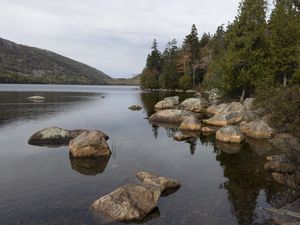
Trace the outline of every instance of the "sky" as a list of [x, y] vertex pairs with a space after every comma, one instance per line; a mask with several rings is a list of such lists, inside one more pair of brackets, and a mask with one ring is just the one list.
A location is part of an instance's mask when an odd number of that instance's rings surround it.
[[239, 0], [0, 0], [0, 37], [19, 43], [49, 50], [92, 66], [102, 71], [112, 77], [130, 77], [141, 72], [144, 66], [154, 38], [158, 40], [160, 50], [164, 49], [168, 41], [175, 38], [181, 43], [184, 38], [190, 31], [192, 24], [196, 24], [200, 36], [205, 32], [214, 33], [219, 25], [226, 24], [234, 19], [237, 13]]

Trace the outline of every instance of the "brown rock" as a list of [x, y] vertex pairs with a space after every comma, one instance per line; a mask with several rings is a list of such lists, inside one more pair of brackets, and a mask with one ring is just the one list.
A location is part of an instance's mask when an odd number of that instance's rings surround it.
[[152, 115], [149, 120], [152, 122], [163, 123], [173, 123], [177, 124], [181, 123], [184, 119], [192, 115], [194, 115], [193, 113], [188, 111], [175, 109], [169, 109], [165, 110], [159, 111]]
[[183, 141], [196, 138], [198, 137], [194, 134], [184, 134], [180, 132], [176, 132], [173, 136], [173, 138], [177, 141]]
[[152, 186], [156, 188], [159, 188], [163, 195], [171, 191], [173, 193], [172, 191], [177, 190], [181, 185], [179, 181], [171, 179], [171, 178], [160, 176], [146, 172], [143, 171], [138, 173], [137, 174], [138, 179], [142, 181], [143, 183], [144, 184]]
[[119, 188], [112, 192], [100, 198], [93, 203], [91, 207], [94, 212], [101, 215], [108, 217], [113, 220], [128, 222], [142, 220], [157, 207], [158, 200], [161, 193], [159, 189], [154, 187], [142, 184], [131, 184]]
[[248, 122], [250, 123], [243, 122], [240, 124], [240, 128], [242, 131], [244, 133], [249, 137], [256, 139], [264, 139], [272, 137], [274, 133], [274, 130], [266, 123], [262, 120], [255, 120], [257, 121]]
[[93, 157], [104, 156], [108, 156], [112, 153], [111, 152], [107, 144], [102, 132], [96, 131], [85, 131], [75, 138], [70, 141], [69, 145], [70, 153], [71, 153], [73, 157]]
[[208, 103], [206, 99], [202, 98], [189, 98], [185, 100], [180, 104], [180, 108], [182, 108], [184, 110], [191, 111], [196, 113], [200, 113], [205, 111], [205, 110], [208, 105]]
[[241, 121], [242, 120], [242, 116], [240, 112], [234, 111], [236, 112], [229, 112], [220, 114], [213, 117], [209, 119], [203, 120], [204, 123], [215, 126], [223, 126], [235, 124]]
[[194, 131], [201, 131], [202, 126], [201, 123], [196, 116], [190, 116], [186, 118], [182, 121], [182, 122], [179, 128], [179, 129], [183, 130]]
[[178, 96], [175, 96], [171, 97], [167, 97], [163, 99], [165, 100], [160, 101], [155, 105], [155, 109], [171, 109], [176, 107], [179, 103], [179, 98]]
[[224, 142], [237, 143], [241, 143], [243, 140], [244, 142], [245, 137], [241, 131], [240, 131], [239, 127], [231, 125], [228, 125], [218, 130], [216, 134], [216, 140]]

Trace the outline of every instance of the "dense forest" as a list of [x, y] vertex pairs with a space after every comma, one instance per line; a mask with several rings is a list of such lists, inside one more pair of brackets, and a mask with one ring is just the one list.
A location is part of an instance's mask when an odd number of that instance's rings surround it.
[[238, 14], [234, 20], [226, 26], [223, 24], [219, 26], [214, 34], [205, 33], [199, 39], [197, 28], [193, 25], [190, 33], [185, 38], [182, 45], [178, 47], [176, 39], [169, 42], [163, 52], [159, 52], [157, 40], [154, 40], [151, 53], [147, 57], [146, 64], [141, 77], [141, 88], [185, 89], [198, 88], [218, 88], [229, 94], [239, 95], [242, 99], [246, 96], [262, 93], [267, 89], [282, 87], [299, 88], [300, 76], [300, 0], [276, 0], [271, 11], [266, 0], [242, 0], [239, 6]]

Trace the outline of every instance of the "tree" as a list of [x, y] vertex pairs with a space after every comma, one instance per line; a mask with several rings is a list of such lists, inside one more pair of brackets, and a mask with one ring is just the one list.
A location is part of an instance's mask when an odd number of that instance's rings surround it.
[[158, 49], [158, 44], [156, 39], [154, 39], [153, 44], [151, 48], [152, 50], [150, 54], [148, 56], [146, 62], [146, 67], [154, 76], [156, 80], [157, 78], [157, 83], [158, 85], [161, 71], [161, 54], [159, 50]]
[[238, 15], [233, 23], [229, 25], [225, 36], [226, 52], [223, 64], [222, 65], [225, 77], [225, 83], [227, 90], [242, 90], [241, 101], [244, 99], [246, 92], [254, 89], [258, 82], [259, 83], [266, 64], [265, 60], [268, 48], [266, 42], [266, 7], [267, 3], [266, 0], [244, 0], [240, 3]]
[[162, 72], [160, 82], [160, 86], [166, 88], [174, 89], [178, 87], [178, 80], [180, 76], [180, 75], [177, 71], [177, 70], [178, 48], [176, 39], [171, 40], [173, 41], [168, 42], [167, 46], [162, 56]]
[[292, 79], [293, 75], [299, 66], [297, 56], [300, 54], [299, 49], [299, 44], [300, 36], [299, 29], [300, 23], [295, 5], [293, 0], [276, 0], [274, 10], [272, 11], [269, 23], [269, 30], [270, 52], [271, 56], [269, 65], [270, 65], [269, 69], [271, 73], [275, 75], [275, 79], [281, 81], [285, 87], [288, 79]]
[[198, 32], [196, 27], [193, 23], [190, 34], [187, 35], [184, 41], [183, 46], [183, 50], [187, 52], [187, 55], [190, 55], [191, 60], [191, 64], [190, 66], [192, 69], [193, 75], [192, 73], [193, 79], [193, 87], [195, 86], [196, 72], [196, 70], [199, 64], [200, 58], [200, 42], [198, 36]]

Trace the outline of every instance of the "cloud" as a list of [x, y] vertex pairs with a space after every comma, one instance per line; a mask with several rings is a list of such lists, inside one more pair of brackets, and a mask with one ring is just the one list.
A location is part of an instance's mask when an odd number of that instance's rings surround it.
[[47, 49], [91, 65], [114, 77], [120, 77], [129, 76], [140, 72], [145, 64], [145, 59], [149, 51], [154, 37], [158, 39], [160, 48], [164, 48], [167, 41], [176, 38], [180, 43], [187, 33], [194, 22], [197, 26], [199, 34], [206, 32], [214, 33], [218, 25], [232, 21], [237, 12], [238, 0], [117, 0], [25, 0], [0, 0], [1, 5], [0, 12], [1, 17], [0, 26], [2, 37], [20, 43]]

